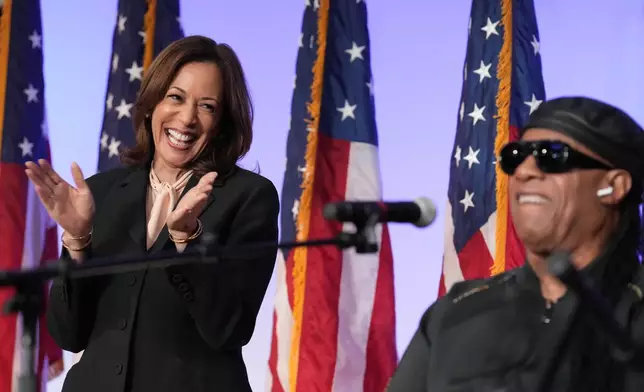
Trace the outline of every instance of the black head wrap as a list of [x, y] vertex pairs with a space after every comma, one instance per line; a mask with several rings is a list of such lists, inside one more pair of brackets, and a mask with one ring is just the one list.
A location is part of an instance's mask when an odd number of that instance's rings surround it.
[[632, 176], [634, 185], [641, 190], [641, 184], [644, 179], [644, 130], [628, 115], [623, 111], [611, 105], [594, 99], [583, 97], [562, 97], [545, 102], [533, 113], [521, 133], [531, 128], [543, 128], [559, 132], [579, 142], [603, 158], [615, 167], [627, 170]]

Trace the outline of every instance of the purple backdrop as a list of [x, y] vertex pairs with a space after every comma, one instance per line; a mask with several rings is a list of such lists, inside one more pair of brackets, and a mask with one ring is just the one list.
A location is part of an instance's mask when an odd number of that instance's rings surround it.
[[[439, 207], [439, 215], [434, 225], [424, 231], [402, 225], [391, 225], [396, 278], [397, 340], [400, 353], [405, 349], [423, 311], [436, 297], [443, 247], [443, 207], [446, 201], [447, 178], [460, 94], [470, 1], [373, 0], [368, 2], [372, 60], [384, 193], [387, 199], [412, 199], [420, 195], [431, 197]], [[536, 0], [541, 37], [545, 84], [548, 97], [570, 94], [584, 94], [609, 101], [625, 109], [639, 121], [644, 123], [644, 53], [642, 42], [644, 35], [644, 5], [638, 0], [593, 1], [583, 0]], [[242, 59], [256, 106], [255, 143], [244, 163], [249, 168], [260, 162], [262, 172], [281, 190], [295, 62], [304, 0], [263, 1], [259, 0], [217, 1], [183, 0], [182, 19], [186, 34], [202, 34], [232, 45]], [[113, 29], [116, 18], [116, 0], [43, 0], [46, 95], [54, 166], [70, 181], [69, 166], [75, 159], [89, 176], [95, 171]], [[263, 305], [252, 341], [244, 350], [253, 388], [263, 391], [270, 343], [274, 289], [271, 285]], [[59, 391], [62, 385], [62, 376], [50, 383], [49, 391]]]

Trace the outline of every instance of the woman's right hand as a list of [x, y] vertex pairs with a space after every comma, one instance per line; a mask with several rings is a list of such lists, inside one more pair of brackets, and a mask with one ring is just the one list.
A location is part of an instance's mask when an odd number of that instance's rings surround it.
[[37, 164], [33, 162], [26, 162], [26, 174], [34, 185], [37, 194], [50, 215], [65, 231], [71, 237], [85, 237], [90, 235], [95, 208], [93, 196], [80, 168], [74, 161], [72, 165], [72, 174], [76, 187], [72, 186], [60, 177], [46, 160], [40, 159]]

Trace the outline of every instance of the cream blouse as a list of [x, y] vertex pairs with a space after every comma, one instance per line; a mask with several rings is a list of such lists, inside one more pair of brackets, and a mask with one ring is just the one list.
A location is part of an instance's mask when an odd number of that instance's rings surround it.
[[[165, 182], [161, 182], [151, 167], [150, 173], [146, 204], [147, 232], [147, 250], [153, 245], [162, 229], [166, 224], [167, 219], [169, 215], [175, 207], [179, 198], [192, 174], [192, 171], [186, 172], [172, 184]], [[185, 248], [187, 243], [175, 243], [177, 250], [181, 253]]]

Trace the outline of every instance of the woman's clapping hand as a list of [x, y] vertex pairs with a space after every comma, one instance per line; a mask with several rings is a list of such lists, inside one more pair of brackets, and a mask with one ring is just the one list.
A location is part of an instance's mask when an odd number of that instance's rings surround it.
[[95, 210], [94, 200], [89, 187], [78, 164], [73, 163], [71, 170], [76, 187], [72, 186], [60, 177], [46, 160], [41, 159], [37, 162], [26, 162], [26, 174], [34, 185], [36, 193], [53, 219], [72, 237], [83, 237], [89, 235]]

